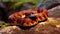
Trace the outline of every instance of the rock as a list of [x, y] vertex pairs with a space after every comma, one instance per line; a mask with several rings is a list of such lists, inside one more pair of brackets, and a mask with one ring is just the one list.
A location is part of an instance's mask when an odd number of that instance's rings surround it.
[[60, 23], [60, 6], [58, 6], [53, 8], [49, 10], [48, 9], [48, 14], [50, 18], [52, 18]]
[[15, 29], [17, 32], [17, 30], [21, 30], [16, 26], [8, 26], [10, 27], [6, 27], [0, 30], [0, 34], [10, 34], [14, 33]]

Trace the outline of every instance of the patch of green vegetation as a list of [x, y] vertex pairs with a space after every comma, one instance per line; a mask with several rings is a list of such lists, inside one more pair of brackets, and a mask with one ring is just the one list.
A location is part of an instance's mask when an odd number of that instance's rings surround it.
[[8, 23], [0, 23], [0, 29], [1, 29], [6, 27], [11, 25]]
[[10, 8], [11, 9], [15, 9], [21, 5], [21, 4], [26, 2], [30, 2], [35, 4], [35, 7], [37, 7], [37, 4], [44, 2], [46, 0], [3, 0], [3, 2], [11, 2], [15, 3], [11, 5]]

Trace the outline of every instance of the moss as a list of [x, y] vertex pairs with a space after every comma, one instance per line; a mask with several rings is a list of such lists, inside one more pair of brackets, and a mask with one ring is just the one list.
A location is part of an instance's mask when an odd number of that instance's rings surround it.
[[10, 24], [8, 23], [1, 23], [0, 25], [0, 29], [4, 28], [8, 26], [10, 26]]

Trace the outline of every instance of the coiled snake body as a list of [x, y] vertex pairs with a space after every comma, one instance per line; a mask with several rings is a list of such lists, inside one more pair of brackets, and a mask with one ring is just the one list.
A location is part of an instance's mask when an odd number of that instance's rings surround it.
[[46, 19], [47, 19], [48, 15], [48, 13], [46, 9], [41, 8], [37, 9], [39, 8], [35, 8], [33, 9], [24, 10], [17, 12], [16, 12], [13, 14], [9, 16], [9, 20], [12, 25], [15, 24], [13, 25], [25, 26], [31, 26], [36, 24], [40, 21], [42, 21]]

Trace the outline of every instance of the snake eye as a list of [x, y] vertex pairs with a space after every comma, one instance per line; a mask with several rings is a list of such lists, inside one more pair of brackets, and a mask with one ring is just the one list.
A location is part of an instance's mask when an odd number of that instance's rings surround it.
[[34, 14], [33, 12], [32, 14]]

